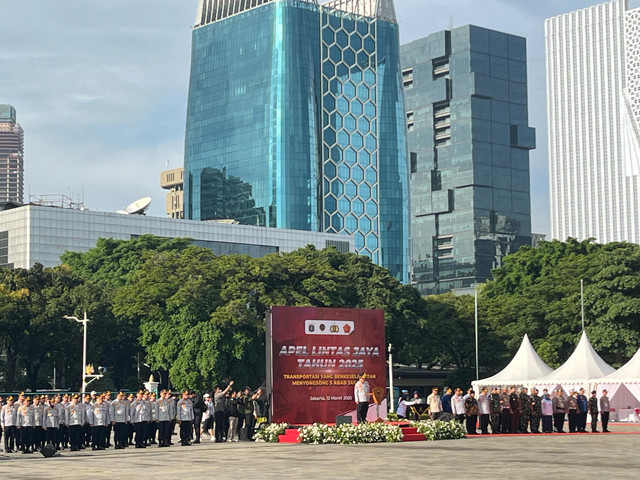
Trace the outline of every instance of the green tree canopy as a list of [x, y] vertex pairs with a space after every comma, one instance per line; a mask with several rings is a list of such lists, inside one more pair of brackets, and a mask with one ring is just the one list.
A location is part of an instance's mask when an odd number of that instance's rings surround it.
[[511, 351], [516, 350], [524, 334], [528, 333], [534, 345], [543, 359], [551, 366], [557, 367], [565, 361], [575, 348], [581, 331], [581, 308], [580, 279], [584, 280], [585, 325], [587, 334], [592, 344], [605, 360], [614, 365], [619, 365], [629, 359], [640, 345], [640, 246], [626, 243], [597, 244], [590, 240], [580, 242], [571, 239], [567, 242], [544, 242], [537, 248], [522, 248], [516, 253], [505, 258], [504, 267], [494, 270], [494, 279], [483, 286], [482, 293], [483, 314]]

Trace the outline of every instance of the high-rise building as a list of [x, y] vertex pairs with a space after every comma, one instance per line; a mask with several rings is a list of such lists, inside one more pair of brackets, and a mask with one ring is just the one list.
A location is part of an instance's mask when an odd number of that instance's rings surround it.
[[16, 109], [10, 105], [0, 105], [0, 203], [13, 202], [22, 203], [24, 192], [24, 133], [22, 128], [17, 122]]
[[161, 172], [161, 187], [164, 189], [169, 191], [166, 196], [166, 212], [171, 218], [180, 219], [184, 219], [184, 206], [183, 193], [184, 184], [183, 179], [184, 169], [182, 167], [164, 171]]
[[436, 294], [454, 290], [462, 293], [490, 278], [492, 269], [500, 266], [504, 256], [531, 242], [529, 151], [535, 147], [535, 130], [528, 125], [526, 42], [524, 38], [473, 26], [465, 26], [435, 33], [401, 47], [411, 175], [411, 231], [412, 281], [422, 294]]
[[545, 21], [551, 210], [551, 238], [562, 240], [572, 237], [581, 240], [594, 237], [598, 242], [625, 241], [640, 243], [640, 202], [639, 187], [640, 165], [640, 8], [629, 9], [628, 0], [616, 0], [550, 18]]
[[199, 220], [232, 219], [243, 224], [314, 231], [354, 234], [357, 252], [388, 268], [399, 279], [407, 282], [409, 257], [408, 239], [409, 219], [407, 157], [398, 29], [393, 0], [334, 0], [320, 5], [317, 0], [200, 0], [193, 36], [192, 59], [185, 146], [184, 218]]

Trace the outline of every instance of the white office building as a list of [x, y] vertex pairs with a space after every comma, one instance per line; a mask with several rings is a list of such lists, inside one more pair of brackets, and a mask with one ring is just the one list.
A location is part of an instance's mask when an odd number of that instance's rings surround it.
[[95, 247], [99, 238], [109, 238], [127, 240], [146, 234], [169, 238], [190, 238], [195, 245], [209, 248], [217, 254], [246, 254], [257, 258], [272, 253], [293, 251], [311, 244], [320, 249], [332, 246], [343, 252], [355, 252], [355, 242], [353, 236], [324, 233], [196, 221], [92, 211], [80, 209], [33, 205], [27, 205], [0, 212], [0, 266], [19, 268], [29, 268], [38, 262], [49, 268], [60, 264], [60, 256], [67, 251], [85, 252]]
[[628, 0], [615, 0], [547, 19], [545, 23], [551, 212], [551, 238], [562, 240], [572, 237], [582, 240], [592, 237], [599, 242], [626, 241], [640, 243], [640, 207], [639, 184], [640, 168], [640, 8], [632, 8]]

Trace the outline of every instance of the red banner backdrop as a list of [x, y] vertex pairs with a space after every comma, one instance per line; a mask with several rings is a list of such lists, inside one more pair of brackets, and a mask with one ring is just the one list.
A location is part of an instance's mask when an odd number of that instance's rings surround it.
[[[378, 386], [386, 388], [385, 338], [384, 314], [382, 310], [347, 309], [304, 307], [272, 307], [271, 315], [267, 319], [267, 377], [271, 400], [272, 422], [287, 422], [293, 425], [310, 424], [315, 422], [334, 423], [337, 415], [349, 415], [355, 410], [354, 387], [358, 373], [366, 372], [371, 389]], [[380, 413], [385, 413], [381, 406]]]

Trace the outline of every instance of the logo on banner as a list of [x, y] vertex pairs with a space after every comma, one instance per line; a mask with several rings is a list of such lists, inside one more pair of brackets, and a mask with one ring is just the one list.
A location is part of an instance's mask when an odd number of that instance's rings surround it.
[[354, 331], [354, 321], [330, 320], [317, 320], [311, 319], [309, 320], [305, 320], [305, 333], [311, 335], [338, 335], [342, 336], [349, 335]]

